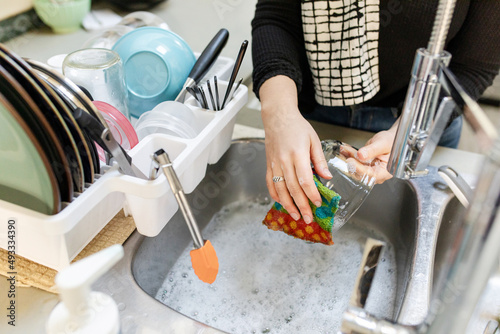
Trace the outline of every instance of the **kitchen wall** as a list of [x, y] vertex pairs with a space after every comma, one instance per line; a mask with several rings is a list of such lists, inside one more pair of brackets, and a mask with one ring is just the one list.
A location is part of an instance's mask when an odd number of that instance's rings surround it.
[[0, 16], [0, 21], [11, 17], [18, 14], [26, 11], [32, 8], [32, 0], [0, 0], [0, 9], [1, 7]]

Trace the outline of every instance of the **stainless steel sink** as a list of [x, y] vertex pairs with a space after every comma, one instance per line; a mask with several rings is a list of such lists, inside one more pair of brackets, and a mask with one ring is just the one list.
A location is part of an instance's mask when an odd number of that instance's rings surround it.
[[[263, 140], [252, 139], [234, 142], [218, 163], [209, 167], [205, 178], [193, 193], [187, 195], [205, 238], [212, 241], [218, 253], [221, 269], [218, 279], [212, 287], [197, 282], [191, 267], [172, 275], [171, 270], [181, 261], [187, 261], [185, 252], [192, 246], [191, 237], [181, 214], [177, 213], [158, 236], [151, 238], [144, 237], [135, 232], [125, 244], [125, 258], [94, 285], [94, 289], [110, 293], [119, 305], [123, 333], [200, 333], [247, 332], [232, 326], [227, 327], [228, 322], [246, 322], [239, 317], [249, 317], [248, 332], [272, 333], [279, 329], [287, 333], [335, 333], [336, 325], [321, 331], [311, 323], [299, 323], [300, 315], [315, 304], [314, 299], [303, 307], [300, 300], [307, 298], [307, 291], [318, 290], [317, 296], [327, 295], [325, 304], [343, 307], [347, 305], [358, 268], [363, 246], [367, 237], [382, 239], [387, 245], [383, 261], [387, 261], [383, 274], [376, 275], [367, 304], [369, 312], [406, 324], [419, 324], [427, 313], [432, 291], [433, 271], [439, 271], [438, 258], [434, 267], [434, 249], [438, 235], [440, 219], [448, 214], [443, 209], [452, 196], [433, 168], [427, 177], [408, 181], [394, 179], [374, 188], [365, 202], [352, 219], [334, 237], [334, 246], [308, 245], [279, 232], [268, 230], [257, 218], [246, 239], [238, 240], [240, 247], [224, 247], [224, 232], [233, 228], [220, 215], [229, 207], [237, 211], [241, 206], [231, 206], [231, 203], [248, 203], [260, 208], [271, 205], [265, 183], [265, 154]], [[315, 259], [313, 264], [296, 267], [284, 265], [283, 278], [263, 281], [256, 278], [254, 286], [238, 285], [243, 291], [240, 298], [252, 297], [250, 292], [261, 288], [261, 301], [268, 309], [249, 309], [239, 314], [219, 314], [218, 321], [203, 318], [204, 310], [219, 306], [200, 297], [208, 292], [203, 290], [231, 290], [234, 306], [239, 302], [231, 277], [238, 278], [225, 272], [224, 263], [232, 257], [239, 258], [235, 271], [242, 270], [258, 277], [269, 272], [264, 260], [253, 259], [248, 244], [253, 242], [253, 247], [265, 247], [260, 238], [274, 238], [271, 245], [288, 253], [301, 246], [301, 253]], [[192, 291], [184, 290], [184, 298], [196, 306], [196, 313], [188, 307], [165, 306], [169, 300], [157, 301], [161, 288], [168, 279], [174, 282], [183, 279], [191, 280]], [[295, 320], [279, 319], [271, 326], [267, 323], [257, 323], [251, 313], [271, 312], [275, 309], [293, 306], [293, 298], [297, 298], [295, 305], [302, 305], [290, 314]], [[282, 300], [271, 300], [272, 293], [284, 283], [309, 286], [303, 292], [281, 304]], [[331, 311], [325, 306], [321, 312], [335, 324], [340, 322], [342, 311]], [[319, 276], [313, 276], [319, 266], [327, 269]], [[352, 254], [348, 261], [335, 253]], [[275, 262], [280, 256], [270, 252]], [[336, 277], [338, 281], [330, 282], [328, 277]], [[315, 285], [309, 281], [318, 278]], [[448, 205], [450, 213], [455, 209]]]
[[436, 244], [433, 271], [433, 286], [435, 290], [446, 271], [446, 258], [449, 252], [453, 250], [453, 243], [457, 234], [459, 231], [459, 224], [455, 223], [462, 218], [466, 211], [465, 207], [460, 203], [456, 197], [452, 197], [445, 205], [442, 211], [442, 214], [440, 218], [438, 236]]

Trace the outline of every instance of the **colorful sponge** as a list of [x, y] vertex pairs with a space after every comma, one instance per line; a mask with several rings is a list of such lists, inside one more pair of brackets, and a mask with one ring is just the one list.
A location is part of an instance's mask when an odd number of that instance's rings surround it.
[[302, 217], [297, 220], [293, 219], [280, 203], [276, 201], [263, 220], [263, 224], [275, 231], [282, 231], [290, 235], [303, 240], [316, 243], [322, 243], [328, 245], [333, 245], [332, 234], [332, 229], [334, 222], [334, 216], [338, 208], [339, 202], [341, 197], [338, 194], [324, 186], [314, 174], [313, 178], [317, 188], [322, 198], [322, 205], [317, 207], [309, 201], [313, 214], [313, 222], [306, 224]]

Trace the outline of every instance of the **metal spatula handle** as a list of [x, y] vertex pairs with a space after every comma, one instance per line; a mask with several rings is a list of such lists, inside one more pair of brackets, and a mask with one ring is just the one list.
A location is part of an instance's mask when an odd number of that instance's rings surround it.
[[162, 148], [161, 150], [156, 151], [153, 157], [159, 164], [161, 169], [164, 173], [181, 210], [190, 231], [196, 249], [203, 247], [204, 243], [200, 230], [188, 203], [183, 189], [167, 153]]

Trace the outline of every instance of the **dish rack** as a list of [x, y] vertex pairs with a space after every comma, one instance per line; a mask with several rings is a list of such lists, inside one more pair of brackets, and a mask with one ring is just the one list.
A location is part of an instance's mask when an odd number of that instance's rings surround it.
[[[160, 174], [155, 180], [146, 180], [122, 174], [116, 164], [110, 167], [61, 211], [54, 215], [45, 215], [5, 201], [0, 200], [0, 248], [7, 249], [9, 219], [14, 219], [16, 231], [16, 254], [51, 268], [59, 270], [68, 265], [72, 260], [120, 210], [124, 209], [125, 214], [133, 216], [138, 232], [151, 238], [159, 233], [178, 209], [177, 203], [164, 175]], [[133, 162], [145, 175], [149, 175], [152, 165], [151, 155], [161, 147], [168, 153], [185, 192], [191, 193], [205, 176], [207, 165], [216, 163], [230, 146], [232, 135], [237, 113], [246, 103], [248, 98], [248, 88], [241, 84], [223, 110], [213, 111], [199, 108], [192, 97], [184, 102], [196, 115], [196, 122], [201, 131], [193, 139], [185, 139], [164, 134], [153, 134], [146, 137], [128, 152]], [[221, 90], [225, 91], [228, 82], [220, 81]]]

